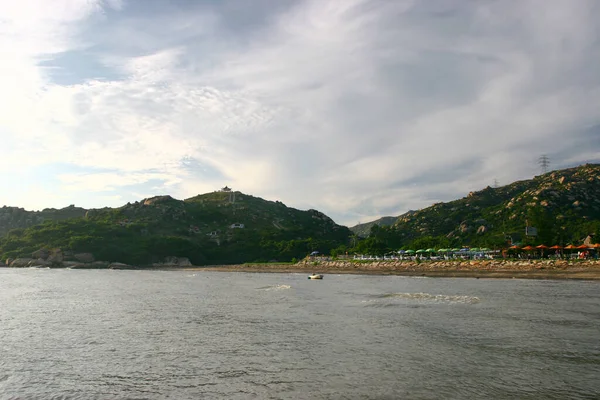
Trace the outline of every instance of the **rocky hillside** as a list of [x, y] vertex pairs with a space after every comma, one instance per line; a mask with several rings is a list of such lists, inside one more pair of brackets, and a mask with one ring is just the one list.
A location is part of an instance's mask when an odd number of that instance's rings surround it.
[[[435, 247], [437, 245], [443, 247], [471, 244], [488, 247], [504, 245], [508, 243], [525, 241], [535, 243], [553, 244], [580, 243], [589, 235], [595, 234], [600, 229], [600, 165], [587, 164], [579, 167], [554, 171], [534, 178], [530, 180], [520, 181], [498, 188], [488, 187], [480, 191], [469, 193], [465, 198], [445, 203], [439, 203], [411, 214], [398, 217], [389, 228], [377, 231], [379, 236], [393, 246], [405, 246], [417, 241], [417, 246]], [[527, 225], [537, 228], [537, 237], [525, 237], [525, 229]]]
[[113, 209], [109, 208], [89, 210], [78, 217], [55, 221], [46, 219], [43, 224], [24, 229], [14, 229], [0, 239], [0, 253], [3, 258], [29, 257], [31, 253], [42, 248], [51, 249], [61, 248], [64, 252], [93, 254], [94, 258], [111, 262], [115, 261], [136, 264], [147, 264], [159, 261], [167, 257], [187, 257], [195, 264], [244, 262], [277, 260], [284, 261], [303, 257], [312, 251], [328, 252], [334, 248], [347, 244], [350, 233], [348, 228], [335, 224], [329, 217], [316, 210], [303, 211], [288, 207], [277, 201], [269, 201], [238, 192], [221, 191], [200, 195], [183, 201], [167, 196], [154, 197]]

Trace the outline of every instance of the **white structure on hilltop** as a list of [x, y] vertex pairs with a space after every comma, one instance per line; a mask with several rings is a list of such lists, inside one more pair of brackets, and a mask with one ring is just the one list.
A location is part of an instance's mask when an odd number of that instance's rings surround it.
[[231, 229], [235, 229], [237, 228], [241, 229], [245, 228], [245, 225], [242, 223], [235, 223], [231, 225], [230, 226]]

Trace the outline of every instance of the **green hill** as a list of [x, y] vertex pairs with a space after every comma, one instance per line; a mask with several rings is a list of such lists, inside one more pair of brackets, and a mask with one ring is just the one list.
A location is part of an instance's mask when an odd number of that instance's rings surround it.
[[72, 218], [83, 217], [87, 210], [72, 205], [61, 209], [48, 208], [41, 211], [27, 211], [22, 208], [5, 206], [0, 209], [0, 236], [5, 234], [12, 229], [22, 228], [26, 228], [48, 221], [57, 221]]
[[[355, 225], [355, 226], [349, 228], [353, 233], [359, 237], [363, 238], [368, 237], [370, 233], [373, 226], [376, 225], [381, 227], [386, 226], [390, 226], [395, 224], [399, 217], [384, 216], [374, 221]], [[416, 211], [409, 211], [401, 216], [406, 216], [411, 214]]]
[[[380, 248], [398, 248], [459, 247], [465, 245], [484, 247], [494, 247], [505, 246], [512, 241], [551, 245], [555, 244], [580, 243], [589, 235], [599, 234], [600, 226], [600, 165], [587, 164], [579, 167], [555, 171], [526, 180], [495, 188], [488, 187], [480, 191], [471, 192], [464, 198], [445, 203], [439, 203], [418, 211], [398, 217], [392, 225], [371, 228], [370, 237], [372, 246], [376, 241]], [[537, 228], [537, 236], [525, 236], [526, 225]]]
[[42, 224], [23, 229], [14, 229], [0, 239], [0, 254], [2, 258], [30, 257], [31, 253], [41, 248], [59, 248], [64, 251], [76, 253], [92, 253], [96, 259], [142, 265], [158, 262], [167, 257], [188, 257], [195, 265], [277, 260], [284, 261], [303, 257], [312, 251], [328, 253], [333, 249], [347, 243], [351, 233], [348, 228], [335, 224], [329, 217], [315, 210], [303, 211], [288, 207], [282, 203], [265, 200], [238, 192], [214, 192], [197, 196], [183, 201], [167, 196], [154, 197], [113, 209], [109, 208], [89, 210], [82, 216], [60, 220], [45, 220]]

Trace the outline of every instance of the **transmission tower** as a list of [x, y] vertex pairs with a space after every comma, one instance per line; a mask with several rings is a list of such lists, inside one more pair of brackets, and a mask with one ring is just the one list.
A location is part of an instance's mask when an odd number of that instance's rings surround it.
[[550, 161], [547, 155], [544, 154], [540, 156], [538, 160], [538, 165], [540, 166], [542, 174], [544, 174], [548, 172], [548, 168], [550, 164]]

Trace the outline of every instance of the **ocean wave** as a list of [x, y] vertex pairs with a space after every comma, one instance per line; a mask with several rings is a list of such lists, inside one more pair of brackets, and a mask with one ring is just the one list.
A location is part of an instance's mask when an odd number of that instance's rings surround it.
[[[479, 303], [480, 299], [476, 296], [460, 295], [453, 295], [433, 294], [418, 292], [420, 293], [389, 293], [372, 296], [376, 298], [370, 301], [381, 301], [381, 299], [397, 299], [429, 302], [440, 303], [455, 303], [472, 304]], [[370, 302], [367, 299], [365, 302]]]
[[286, 290], [291, 288], [291, 286], [289, 285], [272, 285], [268, 286], [257, 288], [257, 290], [269, 291], [272, 290]]

